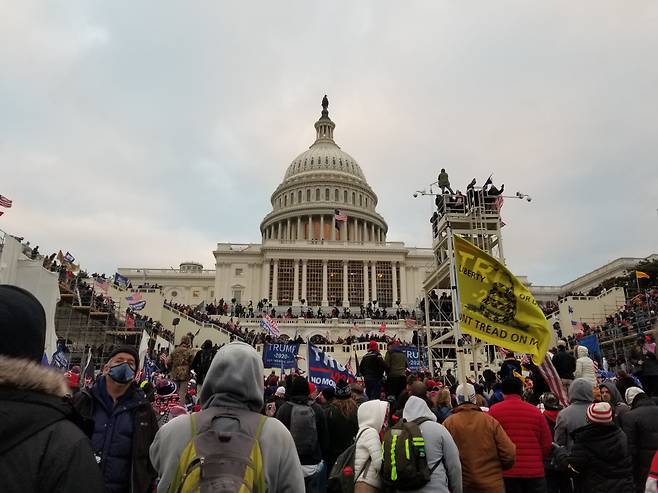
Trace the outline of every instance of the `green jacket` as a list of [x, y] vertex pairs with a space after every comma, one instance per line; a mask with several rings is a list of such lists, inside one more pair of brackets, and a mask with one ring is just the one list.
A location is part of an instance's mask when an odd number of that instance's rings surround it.
[[444, 186], [448, 187], [450, 186], [448, 173], [444, 172], [443, 172], [438, 175], [438, 186]]
[[406, 353], [398, 348], [395, 348], [388, 350], [385, 356], [385, 362], [388, 368], [387, 377], [396, 377], [405, 376], [406, 372], [407, 364], [408, 366], [407, 360]]

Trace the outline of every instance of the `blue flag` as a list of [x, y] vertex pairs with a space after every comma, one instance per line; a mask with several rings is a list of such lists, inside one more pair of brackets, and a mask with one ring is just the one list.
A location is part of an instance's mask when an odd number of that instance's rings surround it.
[[428, 365], [427, 348], [423, 348], [419, 350], [417, 346], [410, 345], [402, 346], [401, 344], [400, 349], [407, 355], [407, 366], [410, 371], [415, 372], [420, 370], [424, 370], [428, 369]]
[[326, 354], [313, 344], [308, 343], [308, 357], [309, 381], [315, 384], [320, 391], [326, 388], [331, 387], [335, 388], [337, 383], [341, 378], [346, 380], [349, 383], [353, 383], [356, 379], [354, 375], [341, 365], [332, 357]]
[[281, 343], [269, 344], [265, 343], [263, 350], [263, 363], [265, 368], [273, 368], [292, 369], [297, 367], [297, 357], [300, 345], [297, 343]]
[[115, 284], [120, 286], [127, 287], [129, 283], [129, 279], [126, 277], [119, 274], [120, 273], [115, 273], [114, 278], [114, 282]]
[[597, 335], [589, 335], [578, 340], [578, 344], [587, 348], [591, 359], [601, 361], [601, 354], [598, 337]]

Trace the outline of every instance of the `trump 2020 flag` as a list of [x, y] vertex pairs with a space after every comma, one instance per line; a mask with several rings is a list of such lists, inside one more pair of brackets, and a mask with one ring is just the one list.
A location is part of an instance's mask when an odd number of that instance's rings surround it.
[[508, 269], [497, 260], [471, 243], [454, 235], [457, 286], [461, 310], [460, 317], [460, 327], [462, 331], [489, 343], [494, 344], [515, 352], [530, 354], [536, 365], [541, 364], [547, 352], [551, 337], [550, 328], [543, 312], [530, 292]]
[[353, 373], [340, 364], [332, 357], [313, 344], [308, 343], [308, 365], [309, 381], [315, 384], [318, 389], [322, 390], [328, 387], [335, 388], [337, 383], [340, 379], [344, 379], [349, 383], [353, 383], [356, 379]]

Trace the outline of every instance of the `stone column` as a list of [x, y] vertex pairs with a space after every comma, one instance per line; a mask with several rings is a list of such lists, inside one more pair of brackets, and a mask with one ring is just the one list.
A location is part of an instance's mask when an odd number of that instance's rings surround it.
[[302, 262], [302, 284], [301, 288], [302, 288], [301, 298], [304, 299], [308, 302], [307, 291], [307, 259], [303, 259]]
[[319, 238], [320, 240], [324, 240], [324, 215], [320, 215], [320, 233]]
[[328, 306], [328, 262], [325, 258], [323, 261], [323, 266], [322, 289], [322, 298], [321, 302], [322, 306]]
[[[269, 281], [270, 263], [269, 259], [264, 259], [262, 266], [262, 279], [261, 283], [262, 291], [262, 299], [269, 299]], [[220, 297], [218, 295], [218, 300]]]
[[369, 294], [368, 273], [368, 261], [363, 261], [363, 281], [364, 287], [363, 285], [364, 293], [364, 306], [367, 306], [367, 304], [370, 300]]
[[376, 242], [375, 231], [375, 227], [374, 222], [371, 226], [371, 242]]
[[347, 221], [343, 221], [342, 224], [342, 234], [341, 232], [342, 237], [342, 241], [348, 241], [348, 233], [347, 235], [348, 230], [347, 225]]
[[365, 220], [363, 223], [363, 241], [366, 242], [368, 241], [367, 234], [367, 223]]
[[291, 222], [289, 218], [287, 219], [286, 232], [286, 240], [292, 240], [291, 226]]
[[399, 294], [397, 288], [397, 275], [396, 262], [392, 260], [391, 264], [392, 278], [392, 282], [393, 306], [396, 306], [395, 303], [399, 298]]
[[407, 295], [406, 272], [406, 265], [403, 261], [400, 264], [400, 292], [399, 296], [401, 301], [401, 306], [406, 306], [407, 300]]
[[[377, 291], [376, 280], [377, 276], [376, 269], [376, 261], [371, 261], [372, 269], [372, 274], [371, 272], [372, 277], [371, 282], [371, 299], [373, 300], [377, 300]], [[276, 265], [275, 263], [275, 267], [276, 269]]]
[[273, 306], [278, 306], [278, 259], [274, 259], [273, 267], [273, 271], [272, 294], [272, 302]]
[[336, 240], [336, 226], [335, 213], [332, 217], [332, 225], [331, 236], [331, 240], [334, 241]]
[[343, 259], [343, 296], [342, 303], [343, 307], [350, 307], [349, 299], [348, 276], [348, 261]]
[[294, 275], [293, 280], [294, 284], [293, 289], [293, 299], [292, 303], [294, 307], [299, 305], [299, 259], [294, 259]]
[[309, 215], [308, 220], [309, 220], [308, 225], [308, 240], [313, 240], [313, 228], [312, 217], [313, 216]]
[[281, 234], [282, 236], [281, 226], [282, 224], [280, 220], [277, 224], [277, 240], [281, 240], [282, 238]]
[[297, 221], [297, 227], [296, 240], [300, 240], [301, 234], [301, 216], [298, 216]]

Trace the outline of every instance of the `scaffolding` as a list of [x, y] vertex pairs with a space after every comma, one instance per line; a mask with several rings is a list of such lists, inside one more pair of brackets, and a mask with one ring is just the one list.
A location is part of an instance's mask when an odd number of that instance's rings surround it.
[[[481, 187], [468, 188], [467, 195], [427, 194], [435, 197], [432, 219], [433, 245], [435, 264], [423, 284], [424, 297], [425, 335], [427, 342], [429, 367], [432, 374], [442, 374], [445, 367], [456, 367], [460, 381], [464, 381], [468, 368], [476, 380], [485, 368], [499, 358], [497, 348], [470, 336], [461, 334], [457, 321], [459, 311], [453, 260], [452, 235], [457, 234], [504, 263], [500, 210], [502, 203], [502, 197], [488, 195]], [[450, 296], [450, 302], [446, 307], [446, 295]]]

